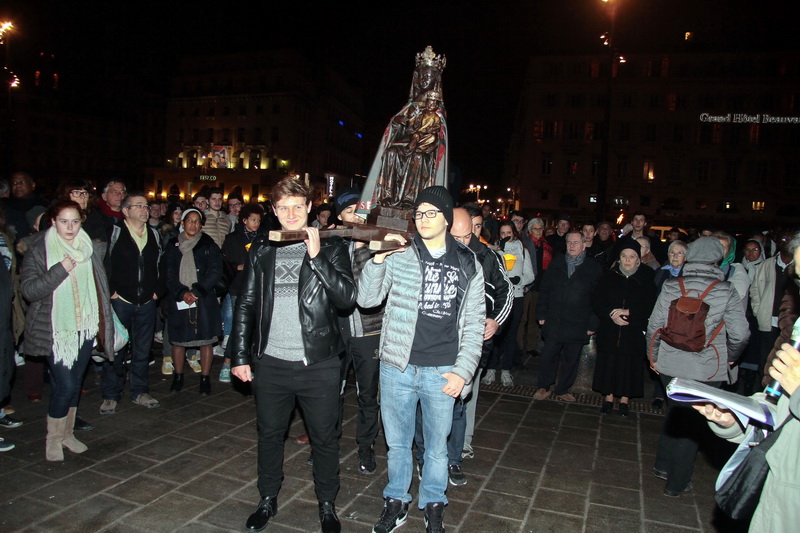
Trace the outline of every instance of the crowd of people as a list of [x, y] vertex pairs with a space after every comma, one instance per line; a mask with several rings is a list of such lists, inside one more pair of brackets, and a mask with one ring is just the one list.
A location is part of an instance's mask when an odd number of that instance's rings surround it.
[[[635, 212], [618, 236], [609, 221], [576, 223], [566, 214], [553, 221], [517, 210], [498, 220], [487, 205], [456, 205], [445, 187], [430, 187], [418, 193], [413, 210], [416, 234], [386, 234], [384, 247], [375, 254], [356, 238], [320, 237], [320, 229], [365, 223], [356, 212], [359, 189], [342, 189], [329, 203], [313, 207], [310, 189], [288, 177], [274, 186], [268, 204], [245, 203], [242, 195], [204, 188], [187, 203], [154, 199], [115, 180], [98, 189], [82, 179], [63, 182], [50, 200], [38, 195], [33, 177], [18, 172], [0, 184], [0, 319], [8, 332], [0, 346], [0, 427], [16, 428], [9, 383], [17, 365], [29, 402], [40, 402], [46, 376], [50, 389], [47, 413], [46, 460], [64, 461], [64, 448], [78, 454], [88, 449], [73, 433], [93, 427], [77, 414], [83, 381], [94, 372], [102, 392], [101, 415], [113, 415], [128, 383], [130, 401], [143, 408], [159, 408], [148, 387], [153, 342], [163, 343], [162, 373], [171, 376], [170, 393], [182, 393], [186, 365], [200, 375], [198, 393], [211, 394], [214, 355], [222, 358], [217, 381], [250, 383], [256, 399], [260, 503], [245, 525], [260, 531], [276, 513], [283, 471], [283, 442], [295, 403], [301, 406], [307, 434], [323, 532], [341, 531], [334, 503], [339, 487], [339, 441], [342, 431], [342, 400], [350, 367], [354, 369], [358, 397], [357, 436], [359, 471], [367, 476], [378, 469], [373, 447], [381, 426], [389, 448], [384, 507], [373, 532], [390, 532], [407, 520], [415, 458], [420, 485], [417, 501], [429, 531], [442, 531], [447, 486], [467, 484], [461, 460], [472, 456], [475, 411], [481, 385], [514, 387], [513, 369], [524, 368], [529, 357], [539, 357], [535, 400], [577, 401], [573, 392], [584, 348], [594, 337], [597, 346], [592, 387], [601, 397], [600, 415], [630, 417], [630, 399], [644, 397], [646, 379], [652, 380], [654, 408], [668, 407], [652, 473], [665, 481], [664, 494], [673, 498], [692, 492], [691, 475], [705, 414], [720, 435], [735, 440], [737, 423], [713, 404], [699, 409], [667, 400], [665, 390], [672, 377], [691, 379], [750, 396], [775, 377], [787, 382], [782, 418], [798, 417], [793, 393], [800, 373], [800, 354], [784, 345], [800, 308], [795, 262], [800, 254], [800, 235], [787, 230], [745, 233], [738, 238], [717, 228], [670, 229], [666, 244], [648, 228], [647, 214]], [[707, 307], [702, 346], [674, 345], [668, 338], [675, 301], [689, 293], [699, 297]], [[265, 234], [272, 229], [305, 232], [303, 241], [273, 242]], [[0, 452], [15, 445], [0, 437]], [[781, 438], [794, 439], [791, 424]]]

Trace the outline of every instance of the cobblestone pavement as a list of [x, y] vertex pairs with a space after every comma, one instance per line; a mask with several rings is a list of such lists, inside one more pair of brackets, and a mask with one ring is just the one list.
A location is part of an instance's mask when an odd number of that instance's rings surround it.
[[[97, 426], [94, 430], [77, 434], [90, 448], [80, 456], [67, 452], [63, 464], [44, 461], [46, 402], [35, 404], [27, 403], [18, 378], [12, 400], [23, 425], [14, 429], [0, 429], [0, 435], [16, 443], [16, 449], [0, 455], [0, 532], [200, 532], [245, 531], [244, 522], [256, 505], [256, 434], [253, 397], [216, 381], [220, 359], [216, 359], [211, 397], [202, 397], [196, 392], [200, 377], [187, 368], [186, 387], [180, 395], [169, 395], [169, 378], [161, 375], [158, 363], [151, 367], [151, 394], [162, 403], [160, 408], [147, 410], [124, 398], [114, 415], [99, 415], [101, 399], [91, 369], [85, 383], [89, 388], [81, 400], [79, 414]], [[698, 460], [694, 476], [695, 494], [675, 499], [662, 496], [663, 482], [650, 474], [662, 416], [635, 411], [627, 420], [616, 415], [600, 416], [596, 405], [535, 400], [501, 387], [491, 387], [480, 394], [474, 458], [463, 460], [468, 485], [449, 488], [445, 522], [448, 532], [726, 532], [746, 530], [743, 524], [730, 523], [714, 509], [713, 484], [719, 468], [732, 448], [710, 436]], [[344, 532], [370, 531], [382, 508], [382, 490], [386, 481], [386, 448], [381, 435], [376, 446], [379, 469], [371, 476], [359, 475], [355, 440], [355, 388], [348, 385], [341, 448], [341, 489], [336, 502]], [[294, 437], [304, 432], [301, 416], [295, 416], [285, 445], [285, 478], [279, 498], [279, 514], [271, 520], [266, 532], [319, 532], [311, 469], [306, 463], [310, 447], [295, 445]], [[514, 372], [518, 388], [535, 385], [535, 359], [528, 370]], [[414, 508], [401, 531], [425, 531], [421, 513]], [[416, 495], [416, 478], [410, 491]]]

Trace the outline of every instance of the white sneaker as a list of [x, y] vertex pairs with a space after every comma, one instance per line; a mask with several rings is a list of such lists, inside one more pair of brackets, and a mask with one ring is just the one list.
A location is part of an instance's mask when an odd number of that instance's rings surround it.
[[196, 373], [200, 373], [201, 371], [201, 365], [199, 359], [191, 358], [193, 359], [189, 359], [188, 363], [192, 370]]
[[24, 366], [25, 364], [25, 359], [17, 352], [16, 351], [14, 355], [15, 357], [15, 365], [18, 366]]
[[493, 369], [489, 369], [484, 377], [481, 381], [481, 384], [486, 385], [490, 385], [494, 383], [496, 375], [496, 371]]
[[174, 366], [173, 364], [172, 357], [168, 356], [164, 356], [162, 366], [162, 375], [172, 375], [174, 370]]
[[225, 348], [221, 345], [215, 345], [212, 350], [215, 356], [224, 357], [225, 352]]
[[501, 377], [502, 385], [505, 387], [512, 387], [514, 386], [513, 379], [510, 373], [510, 371], [504, 370], [501, 373]]

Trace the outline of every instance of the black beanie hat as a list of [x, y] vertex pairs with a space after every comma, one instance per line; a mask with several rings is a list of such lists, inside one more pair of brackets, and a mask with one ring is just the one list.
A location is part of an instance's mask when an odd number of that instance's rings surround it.
[[449, 226], [452, 226], [453, 220], [453, 203], [452, 198], [448, 190], [442, 186], [432, 186], [421, 191], [418, 195], [414, 203], [415, 210], [421, 203], [428, 203], [436, 207], [441, 210]]
[[359, 201], [361, 193], [358, 188], [352, 187], [354, 188], [347, 188], [340, 191], [335, 198], [335, 209], [337, 217], [348, 207], [355, 204]]
[[641, 260], [641, 244], [637, 240], [633, 239], [628, 239], [630, 240], [626, 240], [620, 251], [620, 253], [626, 249], [630, 249], [634, 251]]

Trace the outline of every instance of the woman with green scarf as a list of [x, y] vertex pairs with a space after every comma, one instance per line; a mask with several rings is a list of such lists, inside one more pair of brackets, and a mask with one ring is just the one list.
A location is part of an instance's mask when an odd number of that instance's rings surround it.
[[50, 461], [64, 461], [63, 448], [79, 454], [88, 448], [74, 437], [73, 431], [82, 378], [88, 364], [96, 337], [100, 338], [107, 354], [114, 354], [114, 328], [107, 281], [102, 261], [106, 243], [94, 242], [82, 228], [84, 215], [79, 205], [72, 200], [63, 200], [52, 206], [47, 213], [51, 227], [34, 235], [28, 240], [29, 248], [22, 265], [20, 285], [22, 294], [31, 303], [26, 316], [25, 337], [26, 353], [45, 356], [51, 375], [51, 392], [47, 420], [46, 459]]
[[718, 231], [713, 234], [720, 242], [724, 249], [724, 254], [722, 262], [719, 266], [725, 275], [724, 280], [729, 282], [734, 286], [742, 301], [743, 308], [747, 309], [750, 282], [750, 278], [745, 268], [739, 263], [734, 263], [736, 252], [736, 239], [729, 234], [723, 231]]

